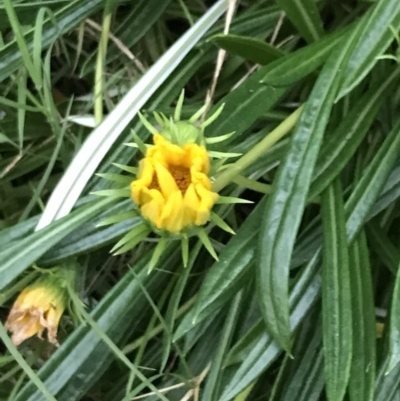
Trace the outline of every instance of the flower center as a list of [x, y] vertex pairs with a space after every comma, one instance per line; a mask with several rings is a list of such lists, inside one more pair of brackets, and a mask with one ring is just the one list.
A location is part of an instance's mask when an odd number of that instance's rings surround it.
[[149, 186], [149, 189], [157, 189], [155, 190], [161, 191], [161, 189], [159, 185], [158, 179], [156, 174], [154, 174], [152, 178], [152, 180]]
[[191, 178], [190, 169], [185, 167], [179, 166], [171, 166], [170, 165], [169, 170], [182, 194], [185, 194], [191, 182]]
[[[185, 194], [188, 188], [191, 183], [191, 176], [190, 169], [186, 167], [170, 165], [168, 166], [168, 170], [174, 179], [176, 184], [183, 195]], [[157, 175], [155, 173], [149, 186], [149, 189], [155, 189], [161, 191]]]

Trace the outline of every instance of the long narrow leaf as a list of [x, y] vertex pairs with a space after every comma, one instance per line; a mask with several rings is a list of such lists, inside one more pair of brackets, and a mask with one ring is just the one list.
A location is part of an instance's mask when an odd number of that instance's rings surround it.
[[400, 151], [400, 119], [398, 119], [392, 129], [368, 166], [365, 170], [355, 189], [346, 203], [347, 227], [347, 231], [350, 241], [354, 239], [377, 199], [383, 188], [398, 158]]
[[53, 223], [44, 229], [29, 235], [24, 239], [19, 241], [4, 251], [0, 253], [0, 290], [2, 290], [43, 255], [48, 250], [63, 238], [78, 227], [98, 214], [114, 201], [109, 198], [107, 198], [82, 207], [75, 211], [68, 217]]
[[374, 397], [376, 362], [376, 327], [372, 283], [368, 250], [365, 233], [361, 232], [349, 250], [350, 262], [350, 270], [352, 301], [353, 341], [353, 356], [351, 366], [349, 385], [350, 401], [373, 401]]
[[[280, 347], [267, 332], [263, 332], [257, 339], [254, 345], [248, 354], [246, 359], [237, 369], [230, 379], [219, 401], [228, 401], [238, 394], [254, 381], [256, 377], [262, 374], [269, 365], [274, 361], [281, 351]], [[318, 297], [320, 289], [320, 277], [317, 271], [319, 264], [319, 253], [317, 253], [302, 273], [298, 281], [292, 290], [291, 295], [291, 307], [292, 305], [291, 322], [293, 327], [297, 327], [303, 320]]]
[[317, 5], [313, 0], [277, 0], [277, 3], [282, 9], [299, 32], [309, 43], [318, 40], [323, 34], [323, 25]]
[[269, 198], [262, 222], [260, 235], [259, 254], [257, 267], [258, 275], [258, 287], [261, 310], [267, 326], [270, 332], [276, 340], [286, 351], [290, 351], [291, 345], [291, 331], [289, 321], [288, 282], [288, 273], [295, 239], [305, 205], [306, 197], [323, 135], [333, 103], [336, 91], [340, 82], [340, 71], [358, 30], [354, 30], [352, 34], [344, 44], [342, 48], [334, 52], [323, 69], [300, 118], [299, 124], [292, 137], [286, 157], [281, 163], [273, 185], [273, 192]]
[[324, 235], [323, 258], [322, 291], [324, 366], [326, 389], [329, 401], [342, 401], [347, 387], [350, 371], [352, 352], [352, 322], [348, 248], [346, 236], [344, 208], [340, 181], [336, 179], [322, 194], [321, 198], [322, 218]]
[[377, 56], [381, 55], [394, 39], [392, 31], [388, 28], [392, 26], [396, 32], [400, 27], [400, 3], [396, 0], [383, 0], [376, 3], [373, 11], [363, 17], [365, 21], [362, 21], [363, 29], [357, 39], [357, 42], [345, 67], [344, 78], [340, 88], [338, 99], [349, 93], [366, 75], [378, 61]]
[[396, 68], [384, 81], [380, 81], [373, 85], [348, 113], [335, 130], [327, 139], [322, 146], [315, 169], [313, 180], [308, 196], [308, 200], [313, 200], [340, 172], [349, 161], [354, 154], [369, 131], [370, 127], [376, 116], [384, 100], [395, 86], [395, 83], [400, 76], [400, 69]]

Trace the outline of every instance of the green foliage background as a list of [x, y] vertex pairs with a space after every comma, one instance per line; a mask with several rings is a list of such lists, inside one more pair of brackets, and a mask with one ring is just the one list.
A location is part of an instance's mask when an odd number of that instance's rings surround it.
[[[400, 128], [399, 54], [400, 6], [399, 0], [239, 0], [228, 35], [224, 35], [223, 17], [203, 36], [170, 74], [154, 83], [155, 92], [141, 109], [172, 114], [180, 91], [185, 88], [184, 118], [200, 108], [212, 83], [218, 49], [228, 51], [214, 94], [212, 111], [225, 102], [223, 113], [205, 132], [211, 137], [236, 132], [229, 140], [212, 146], [211, 150], [251, 155], [240, 176], [232, 176], [220, 193], [251, 200], [254, 204], [218, 205], [214, 210], [236, 230], [234, 237], [215, 227], [210, 234], [219, 256], [217, 263], [197, 241], [191, 241], [189, 266], [183, 269], [178, 242], [172, 242], [151, 275], [146, 271], [155, 243], [151, 237], [124, 255], [111, 256], [109, 252], [115, 242], [139, 221], [136, 217], [108, 227], [96, 227], [105, 217], [131, 209], [131, 200], [98, 199], [89, 192], [109, 188], [110, 183], [93, 175], [71, 213], [38, 231], [34, 230], [53, 190], [92, 130], [70, 117], [85, 116], [90, 123], [107, 116], [162, 54], [203, 16], [215, 2], [204, 0], [64, 0], [4, 0], [0, 5], [0, 320], [4, 323], [16, 294], [41, 273], [31, 267], [76, 264], [80, 267], [74, 309], [65, 313], [59, 332], [59, 349], [33, 337], [16, 350], [0, 324], [0, 401], [95, 401], [162, 400], [245, 401], [265, 400], [394, 401], [400, 398], [400, 283], [399, 266]], [[136, 149], [124, 146], [134, 129], [143, 141], [149, 137], [136, 116], [127, 126], [95, 171], [109, 174], [119, 171], [112, 163], [135, 165], [140, 157]], [[257, 157], [253, 156], [265, 137], [270, 142]], [[101, 35], [109, 29], [113, 36]]]

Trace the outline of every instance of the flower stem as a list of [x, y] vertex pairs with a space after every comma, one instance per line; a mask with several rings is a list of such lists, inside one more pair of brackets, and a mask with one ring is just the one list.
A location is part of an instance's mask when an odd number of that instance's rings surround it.
[[232, 180], [234, 183], [241, 187], [265, 194], [270, 194], [272, 190], [272, 186], [268, 184], [261, 183], [257, 181], [248, 178], [241, 175], [236, 175]]
[[238, 160], [229, 168], [225, 170], [219, 175], [214, 183], [213, 188], [214, 191], [218, 192], [231, 182], [233, 178], [239, 174], [247, 167], [260, 157], [278, 141], [288, 133], [294, 127], [298, 120], [304, 106], [300, 106], [280, 124], [268, 135], [260, 142]]
[[101, 37], [99, 42], [95, 74], [95, 79], [94, 90], [95, 94], [94, 99], [94, 104], [96, 125], [100, 124], [103, 119], [103, 100], [104, 78], [104, 68], [107, 49], [112, 16], [111, 12], [107, 12], [107, 6], [103, 17], [103, 21]]

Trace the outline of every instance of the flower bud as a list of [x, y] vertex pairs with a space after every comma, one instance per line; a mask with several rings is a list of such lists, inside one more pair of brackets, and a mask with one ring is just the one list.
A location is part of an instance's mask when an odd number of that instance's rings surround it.
[[143, 217], [153, 223], [157, 229], [164, 230], [174, 233], [178, 233], [185, 229], [195, 225], [200, 226], [205, 224], [210, 219], [210, 211], [218, 198], [218, 194], [212, 191], [212, 186], [209, 176], [209, 157], [205, 147], [192, 143], [188, 143], [182, 146], [171, 143], [157, 133], [154, 137], [154, 145], [147, 150], [145, 158], [141, 160], [138, 178], [131, 183], [131, 192], [133, 200], [140, 207]]
[[17, 346], [30, 337], [37, 335], [41, 338], [44, 331], [46, 329], [49, 342], [58, 346], [57, 336], [57, 332], [60, 319], [65, 309], [67, 300], [67, 290], [63, 280], [56, 274], [46, 274], [46, 277], [41, 278], [31, 285], [25, 288], [16, 299], [5, 324], [5, 328], [12, 333], [12, 342]]

